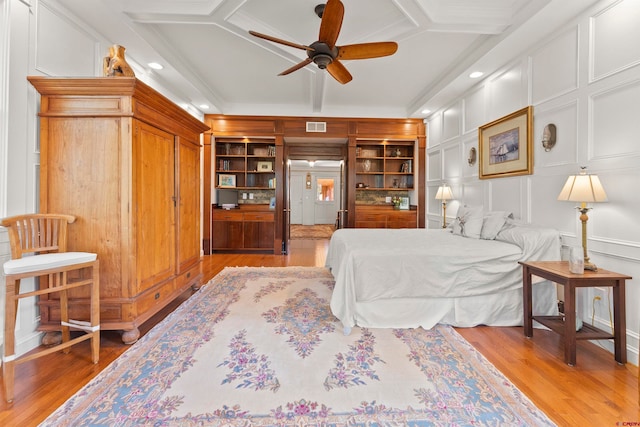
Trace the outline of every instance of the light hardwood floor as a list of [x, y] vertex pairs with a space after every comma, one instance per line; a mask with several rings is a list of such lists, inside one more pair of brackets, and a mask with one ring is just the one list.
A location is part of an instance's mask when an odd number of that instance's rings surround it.
[[[638, 425], [640, 414], [638, 395], [638, 368], [630, 364], [618, 366], [611, 354], [594, 344], [582, 341], [578, 343], [577, 367], [569, 367], [562, 362], [563, 347], [558, 335], [548, 332], [535, 330], [533, 339], [524, 338], [522, 327], [477, 327], [456, 329], [555, 422], [561, 426], [599, 426]], [[100, 363], [96, 365], [91, 364], [89, 347], [86, 342], [73, 347], [69, 354], [58, 353], [19, 365], [16, 374], [16, 396], [13, 404], [7, 404], [0, 391], [0, 426], [33, 426], [38, 424], [128, 348], [122, 344], [118, 333], [104, 330], [101, 341]], [[293, 240], [290, 255], [240, 254], [219, 254], [203, 257], [202, 270], [206, 281], [227, 266], [324, 266], [328, 241], [324, 240]], [[143, 325], [141, 333], [145, 333], [189, 295], [183, 298]]]

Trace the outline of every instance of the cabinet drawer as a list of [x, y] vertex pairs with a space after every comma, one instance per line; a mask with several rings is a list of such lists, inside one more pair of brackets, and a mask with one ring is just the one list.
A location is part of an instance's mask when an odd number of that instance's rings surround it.
[[[155, 306], [162, 307], [167, 304], [168, 299], [174, 291], [175, 283], [174, 279], [173, 279], [166, 282], [152, 290], [141, 295], [136, 298], [136, 307], [138, 314], [143, 313]], [[158, 311], [154, 309], [153, 312]]]
[[189, 286], [194, 286], [199, 287], [202, 276], [200, 272], [200, 265], [196, 265], [179, 275], [176, 280], [176, 289], [183, 289]]
[[248, 213], [244, 213], [244, 221], [258, 221], [273, 222], [274, 220], [274, 213], [267, 212], [261, 213], [263, 212], [246, 212]]
[[382, 222], [386, 221], [387, 216], [386, 214], [366, 213], [357, 213], [357, 221], [382, 221]]
[[243, 213], [242, 212], [226, 210], [213, 210], [212, 220], [217, 221], [242, 221], [243, 217]]
[[386, 222], [385, 220], [375, 221], [364, 221], [356, 220], [355, 224], [356, 228], [386, 228]]

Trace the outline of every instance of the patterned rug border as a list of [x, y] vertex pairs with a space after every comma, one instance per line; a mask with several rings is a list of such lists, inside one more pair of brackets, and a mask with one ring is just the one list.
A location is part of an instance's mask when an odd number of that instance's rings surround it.
[[[172, 328], [188, 320], [191, 311], [203, 303], [203, 298], [196, 297], [207, 292], [213, 292], [217, 285], [222, 287], [238, 278], [247, 274], [259, 274], [266, 277], [296, 277], [334, 279], [326, 268], [318, 267], [241, 267], [226, 267], [167, 317], [161, 321], [136, 343], [108, 366], [40, 425], [45, 426], [78, 425], [74, 415], [84, 414], [87, 408], [97, 405], [107, 406], [122, 402], [103, 401], [102, 392], [105, 388], [117, 386], [117, 381], [126, 376], [132, 365], [141, 364], [140, 357], [149, 353], [171, 334]], [[511, 398], [514, 404], [512, 408], [521, 420], [528, 420], [528, 425], [554, 425], [545, 414], [541, 411], [491, 363], [453, 328], [449, 326], [437, 325], [438, 332], [448, 338], [448, 342], [459, 352], [466, 357], [465, 361], [483, 378], [498, 395]], [[155, 425], [200, 425], [199, 420], [190, 418], [181, 420], [177, 423], [165, 423]], [[237, 296], [237, 292], [227, 295], [227, 300], [216, 300], [215, 305], [228, 307]], [[192, 364], [190, 354], [184, 353], [184, 363], [176, 369], [184, 371]], [[250, 425], [253, 423], [245, 418], [243, 422], [227, 419], [223, 425]], [[163, 391], [174, 379], [169, 377], [164, 384], [159, 377], [153, 379], [163, 384], [157, 387]], [[117, 425], [141, 425], [139, 419], [133, 423], [127, 418]], [[411, 425], [442, 425], [436, 422], [425, 424], [421, 421]], [[205, 336], [200, 345], [193, 343], [194, 348], [198, 348], [207, 341]], [[277, 425], [292, 425], [297, 424], [289, 421]], [[314, 423], [322, 424], [321, 420], [313, 420]], [[212, 334], [217, 321], [211, 327]], [[223, 308], [220, 317], [227, 311]], [[372, 424], [371, 419], [364, 424]], [[245, 288], [244, 284], [236, 288]], [[329, 425], [338, 425], [330, 421]], [[85, 425], [98, 425], [90, 423]]]

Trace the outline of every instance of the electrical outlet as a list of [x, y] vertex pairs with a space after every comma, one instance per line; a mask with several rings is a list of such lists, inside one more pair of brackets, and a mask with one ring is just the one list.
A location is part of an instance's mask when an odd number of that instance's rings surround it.
[[242, 199], [245, 200], [247, 199], [247, 193], [242, 193]]
[[253, 193], [249, 193], [249, 199], [252, 200], [254, 199], [254, 195]]

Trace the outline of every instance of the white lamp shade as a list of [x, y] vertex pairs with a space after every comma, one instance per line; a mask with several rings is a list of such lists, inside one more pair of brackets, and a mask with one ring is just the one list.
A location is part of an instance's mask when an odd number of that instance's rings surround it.
[[607, 196], [597, 175], [589, 175], [585, 173], [581, 173], [580, 175], [573, 175], [568, 178], [558, 197], [558, 200], [565, 201], [586, 202], [584, 203], [597, 202], [607, 202]]
[[439, 187], [437, 193], [435, 197], [435, 199], [440, 200], [449, 200], [453, 199], [453, 195], [451, 189], [448, 185], [444, 185]]

